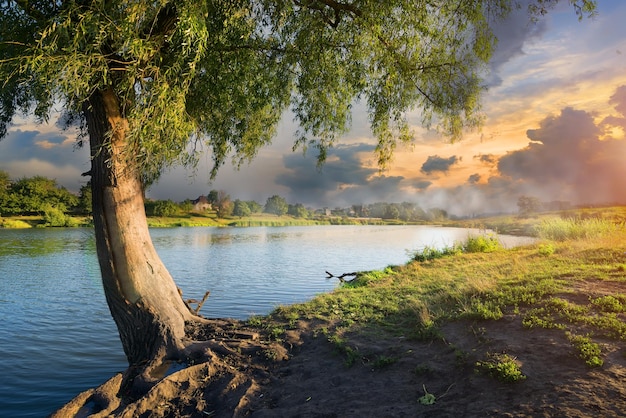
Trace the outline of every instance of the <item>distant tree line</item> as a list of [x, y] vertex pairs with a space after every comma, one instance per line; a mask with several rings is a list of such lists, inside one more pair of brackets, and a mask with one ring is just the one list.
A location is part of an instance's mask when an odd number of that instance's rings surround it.
[[[414, 203], [409, 202], [395, 203], [378, 202], [373, 204], [361, 205], [353, 205], [348, 215], [361, 218], [377, 218], [389, 220], [400, 220], [406, 222], [435, 221], [443, 220], [448, 218], [448, 214], [446, 210], [435, 208], [426, 210]], [[335, 209], [334, 213], [339, 212]]]
[[[353, 205], [349, 208], [319, 209], [307, 208], [301, 203], [288, 203], [286, 199], [279, 195], [273, 195], [267, 198], [264, 205], [252, 200], [246, 201], [238, 199], [233, 200], [228, 193], [222, 190], [211, 190], [206, 196], [205, 201], [209, 204], [212, 211], [220, 218], [237, 217], [241, 218], [260, 213], [265, 213], [279, 216], [288, 215], [298, 218], [333, 217], [376, 218], [409, 222], [436, 221], [448, 218], [447, 212], [442, 209], [431, 209], [425, 210], [413, 203], [408, 202], [398, 203], [390, 203], [380, 202], [371, 204]], [[31, 215], [44, 216], [52, 225], [63, 226], [70, 223], [68, 215], [91, 215], [91, 189], [89, 184], [83, 185], [77, 195], [58, 185], [56, 181], [42, 176], [26, 177], [13, 181], [6, 172], [0, 170], [0, 216]], [[153, 200], [147, 199], [145, 205], [147, 216], [171, 217], [188, 214], [194, 211], [194, 202], [189, 199], [177, 203], [170, 199], [164, 200]]]
[[91, 208], [91, 192], [88, 184], [82, 187], [78, 196], [70, 192], [65, 188], [58, 185], [56, 181], [42, 176], [26, 177], [13, 181], [6, 172], [0, 170], [0, 216], [31, 215], [43, 216], [46, 224], [53, 226], [72, 226], [73, 220], [67, 214], [86, 215], [90, 214]]

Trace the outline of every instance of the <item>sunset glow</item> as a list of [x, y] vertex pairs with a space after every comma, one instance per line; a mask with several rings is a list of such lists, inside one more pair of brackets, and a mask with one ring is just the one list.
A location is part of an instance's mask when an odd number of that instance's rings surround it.
[[[600, 0], [598, 6], [599, 16], [579, 22], [568, 3], [564, 2], [536, 24], [530, 23], [524, 12], [517, 12], [497, 28], [499, 46], [485, 79], [489, 89], [483, 99], [485, 125], [480, 132], [468, 132], [461, 141], [453, 143], [418, 126], [419, 115], [411, 115], [416, 134], [414, 146], [399, 146], [390, 169], [379, 171], [372, 151], [375, 143], [367, 126], [367, 118], [356, 103], [352, 130], [329, 154], [328, 161], [321, 171], [316, 169], [314, 153], [290, 152], [296, 128], [286, 114], [273, 145], [261, 151], [254, 162], [238, 171], [225, 166], [212, 184], [208, 183], [209, 155], [205, 158], [195, 176], [181, 168], [170, 170], [148, 193], [149, 198], [180, 200], [208, 193], [212, 189], [224, 189], [234, 198], [264, 202], [269, 195], [280, 194], [290, 202], [319, 207], [333, 207], [382, 201], [392, 202], [411, 201], [425, 208], [438, 207], [457, 215], [517, 210], [517, 199], [524, 194], [546, 201], [558, 200], [579, 204], [626, 203], [626, 25], [626, 2]], [[37, 125], [29, 120], [16, 120], [10, 133], [0, 144], [0, 168], [15, 178], [38, 175], [54, 178], [71, 190], [76, 190], [87, 180], [79, 174], [88, 170], [88, 154], [85, 149], [74, 150], [75, 134], [58, 130], [54, 125]]]

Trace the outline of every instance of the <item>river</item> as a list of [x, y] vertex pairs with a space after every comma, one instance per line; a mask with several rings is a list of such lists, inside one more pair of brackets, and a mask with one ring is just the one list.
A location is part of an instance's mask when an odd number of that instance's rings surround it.
[[[96, 258], [93, 231], [86, 228], [48, 229], [0, 230], [0, 368], [4, 376], [0, 382], [0, 417], [40, 417], [48, 415], [83, 390], [96, 386], [127, 366], [116, 329], [105, 302]], [[212, 293], [200, 312], [206, 317], [228, 317], [244, 319], [254, 314], [265, 314], [278, 305], [304, 301], [319, 293], [332, 290], [338, 284], [336, 279], [326, 280], [325, 270], [337, 275], [354, 271], [379, 269], [408, 262], [411, 252], [427, 246], [444, 247], [479, 231], [431, 226], [310, 226], [306, 227], [197, 228], [152, 229], [151, 234], [158, 253], [182, 290], [185, 298], [201, 298], [208, 289]], [[506, 246], [521, 245], [530, 242], [528, 238], [499, 236]]]

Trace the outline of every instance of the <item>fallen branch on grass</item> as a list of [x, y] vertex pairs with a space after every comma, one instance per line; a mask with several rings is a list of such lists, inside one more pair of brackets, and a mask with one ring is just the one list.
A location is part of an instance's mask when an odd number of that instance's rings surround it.
[[[337, 278], [342, 283], [348, 283], [356, 279], [359, 273], [357, 272], [348, 273], [344, 273], [339, 276], [336, 276], [331, 273], [327, 271], [326, 272], [327, 276], [326, 278], [328, 279], [333, 278]], [[345, 277], [350, 277], [348, 276], [352, 276], [353, 278], [349, 280], [346, 280]]]

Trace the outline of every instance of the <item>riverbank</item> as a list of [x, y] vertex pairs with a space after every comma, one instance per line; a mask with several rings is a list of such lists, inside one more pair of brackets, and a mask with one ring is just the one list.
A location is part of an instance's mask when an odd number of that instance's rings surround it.
[[[623, 224], [589, 221], [575, 221], [543, 229], [544, 239], [531, 246], [506, 250], [491, 246], [489, 241], [452, 250], [423, 252], [407, 265], [357, 275], [355, 280], [331, 293], [321, 295], [306, 303], [281, 307], [269, 316], [253, 317], [246, 322], [230, 321], [227, 326], [256, 333], [258, 341], [221, 341], [214, 353], [220, 357], [213, 368], [203, 363], [174, 372], [159, 383], [147, 397], [123, 408], [128, 413], [150, 416], [358, 417], [365, 416], [620, 416], [626, 408], [626, 389], [622, 383], [626, 375], [626, 235]], [[102, 399], [115, 393], [115, 377], [108, 385], [82, 397], [84, 406], [94, 393]], [[553, 233], [559, 228], [573, 232], [570, 236]], [[61, 413], [68, 417], [71, 408]]]
[[[150, 228], [195, 227], [254, 227], [263, 226], [272, 227], [295, 226], [330, 225], [421, 225], [427, 223], [405, 222], [394, 220], [385, 220], [378, 218], [323, 217], [309, 218], [298, 218], [287, 215], [256, 214], [248, 217], [235, 217], [219, 218], [213, 214], [206, 214], [192, 213], [185, 216], [160, 217], [156, 216], [148, 216], [147, 221]], [[39, 228], [52, 227], [46, 223], [44, 216], [31, 215], [33, 216], [22, 216], [0, 217], [0, 228], [14, 229], [29, 228]], [[67, 226], [78, 227], [92, 227], [91, 218], [84, 216], [68, 216], [69, 221]]]

